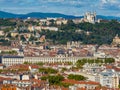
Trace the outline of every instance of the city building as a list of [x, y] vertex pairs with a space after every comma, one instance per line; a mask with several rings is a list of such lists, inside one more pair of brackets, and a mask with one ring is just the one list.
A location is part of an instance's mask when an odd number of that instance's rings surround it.
[[120, 44], [120, 38], [118, 37], [118, 33], [113, 39], [112, 45], [115, 46], [119, 46]]
[[61, 82], [66, 83], [73, 84], [73, 87], [72, 85], [68, 87], [71, 88], [68, 90], [95, 90], [97, 86], [98, 87], [100, 84], [98, 82], [90, 81], [79, 81], [66, 79], [65, 80]]
[[100, 83], [103, 87], [104, 86], [111, 88], [118, 88], [119, 82], [119, 76], [117, 72], [114, 71], [116, 70], [111, 69], [110, 70], [106, 70], [100, 73]]
[[34, 26], [30, 25], [29, 24], [28, 29], [30, 32], [34, 31]]
[[60, 62], [64, 62], [62, 63], [67, 62], [73, 62], [71, 63], [75, 64], [77, 60], [85, 58], [91, 59], [94, 57], [69, 57], [59, 54], [61, 55], [57, 55], [56, 57], [32, 57], [28, 56], [30, 57], [16, 56], [1, 56], [1, 60], [0, 60], [2, 64], [5, 64], [3, 65], [8, 66], [18, 64], [23, 64], [25, 62], [34, 63], [41, 62], [45, 63], [46, 62], [51, 63]]
[[73, 48], [76, 47], [80, 47], [81, 42], [77, 41], [69, 41], [71, 42], [67, 42], [67, 49]]
[[9, 84], [5, 84], [1, 86], [0, 85], [0, 90], [19, 90], [21, 89], [15, 86], [16, 85]]
[[19, 33], [17, 31], [13, 31], [12, 33], [11, 31], [11, 36], [14, 37], [16, 37]]
[[62, 18], [58, 18], [56, 21], [57, 26], [58, 25], [67, 24], [68, 20]]
[[0, 62], [5, 65], [8, 66], [16, 64], [23, 64], [24, 62], [24, 57], [22, 56], [1, 56], [0, 58]]
[[0, 36], [4, 36], [5, 35], [4, 30], [0, 30]]

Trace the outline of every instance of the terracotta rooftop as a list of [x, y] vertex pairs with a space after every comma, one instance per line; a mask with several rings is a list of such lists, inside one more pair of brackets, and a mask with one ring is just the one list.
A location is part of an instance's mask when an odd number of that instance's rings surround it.
[[84, 84], [95, 85], [99, 85], [99, 83], [98, 82], [90, 81], [79, 81], [67, 79], [63, 80], [62, 82], [66, 83], [75, 84]]

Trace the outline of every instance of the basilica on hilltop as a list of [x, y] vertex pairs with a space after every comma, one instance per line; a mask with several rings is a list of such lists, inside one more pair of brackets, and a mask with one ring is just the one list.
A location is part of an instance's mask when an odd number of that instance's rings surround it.
[[85, 22], [93, 23], [93, 25], [96, 21], [96, 12], [90, 13], [92, 12], [86, 12], [83, 19]]

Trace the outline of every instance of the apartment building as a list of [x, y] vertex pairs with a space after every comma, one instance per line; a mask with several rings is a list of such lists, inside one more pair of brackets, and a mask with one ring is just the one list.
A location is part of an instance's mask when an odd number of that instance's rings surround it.
[[117, 72], [114, 72], [116, 71], [112, 69], [110, 70], [106, 70], [100, 73], [100, 83], [102, 86], [106, 86], [110, 88], [118, 88], [119, 82], [119, 76]]

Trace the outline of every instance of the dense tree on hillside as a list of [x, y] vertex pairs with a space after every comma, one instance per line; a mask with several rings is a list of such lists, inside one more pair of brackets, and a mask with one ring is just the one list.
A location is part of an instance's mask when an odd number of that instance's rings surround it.
[[[50, 40], [55, 44], [66, 44], [68, 40], [69, 41], [80, 41], [84, 43], [82, 44], [100, 44], [98, 45], [105, 44], [111, 44], [112, 40], [115, 36], [117, 33], [120, 37], [120, 23], [115, 20], [113, 20], [106, 22], [97, 23], [93, 24], [85, 22], [83, 23], [75, 24], [72, 20], [68, 20], [68, 24], [64, 24], [57, 26], [59, 29], [58, 31], [54, 31], [44, 30], [40, 32], [39, 32], [41, 36], [44, 35], [46, 35], [46, 39], [49, 40]], [[18, 27], [27, 26], [31, 24], [33, 25], [37, 25], [40, 23], [38, 22], [32, 21], [28, 21], [24, 22], [21, 20], [22, 21], [17, 21], [9, 19], [0, 19], [0, 26], [8, 26], [6, 27], [5, 27], [4, 31], [5, 33], [7, 32], [11, 32], [9, 31], [14, 30], [14, 27]], [[29, 31], [28, 30], [20, 31], [20, 30], [17, 32], [22, 33], [29, 33]], [[55, 21], [51, 20], [51, 23], [53, 23], [49, 26], [55, 26], [53, 22]], [[79, 31], [79, 32], [77, 31], [78, 29]], [[24, 42], [24, 39], [23, 40]]]
[[11, 44], [11, 42], [7, 40], [1, 39], [0, 40], [0, 45], [6, 46], [10, 46]]
[[8, 19], [0, 19], [0, 26], [15, 26], [16, 24], [16, 22], [13, 22]]
[[[111, 44], [112, 40], [115, 36], [117, 33], [120, 37], [120, 23], [114, 20], [112, 20], [108, 22], [95, 23], [95, 24], [88, 23], [84, 23], [74, 24], [71, 20], [67, 22], [69, 23], [68, 24], [59, 26], [59, 31], [55, 32], [57, 31], [43, 31], [39, 34], [44, 35], [46, 35], [46, 38], [49, 39], [53, 40], [53, 43], [60, 44], [66, 44], [67, 41], [82, 41], [84, 45], [85, 44], [100, 44], [98, 45], [105, 44]], [[78, 30], [82, 30], [79, 33], [75, 31]], [[88, 32], [90, 32], [90, 34], [85, 34]]]

